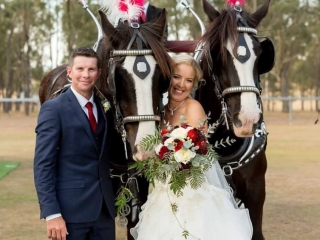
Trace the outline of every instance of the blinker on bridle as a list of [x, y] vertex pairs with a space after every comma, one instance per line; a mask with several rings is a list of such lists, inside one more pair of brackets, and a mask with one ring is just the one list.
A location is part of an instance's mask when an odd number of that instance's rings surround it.
[[[238, 5], [234, 5], [234, 9], [236, 12], [236, 17], [238, 25], [237, 29], [239, 33], [237, 54], [235, 57], [239, 62], [243, 63], [247, 62], [250, 58], [251, 54], [245, 39], [244, 33], [255, 35], [257, 34], [257, 30], [248, 26], [247, 21], [241, 16], [242, 8]], [[215, 85], [220, 87], [218, 88], [219, 94], [222, 98], [229, 94], [233, 93], [246, 92], [251, 92], [256, 93], [259, 97], [262, 91], [257, 88], [258, 87], [248, 86], [241, 86], [226, 88], [221, 94], [221, 91], [220, 85]]]
[[[234, 9], [236, 12], [236, 17], [238, 26], [237, 31], [239, 32], [237, 53], [235, 57], [239, 62], [244, 63], [250, 59], [251, 55], [250, 51], [246, 42], [244, 35], [246, 33], [252, 35], [257, 35], [257, 30], [253, 28], [249, 27], [246, 20], [241, 16], [242, 8], [238, 5], [234, 5]], [[261, 89], [259, 89], [255, 86], [239, 86], [231, 87], [227, 88], [222, 91], [222, 89], [219, 81], [215, 75], [212, 75], [213, 80], [215, 83], [215, 91], [218, 98], [220, 99], [222, 107], [222, 112], [220, 117], [219, 122], [224, 122], [229, 131], [229, 125], [227, 117], [228, 113], [228, 108], [226, 103], [224, 99], [226, 95], [234, 93], [251, 92], [255, 93], [260, 99]], [[206, 54], [207, 59], [209, 57], [208, 62], [212, 61], [210, 54]]]
[[[147, 121], [156, 121], [160, 122], [161, 120], [160, 115], [136, 115], [124, 117], [121, 112], [119, 104], [117, 100], [115, 82], [115, 71], [116, 63], [122, 60], [128, 56], [137, 56], [134, 63], [133, 72], [141, 79], [145, 79], [149, 74], [151, 70], [148, 62], [145, 56], [148, 55], [153, 55], [152, 49], [143, 49], [143, 42], [148, 48], [149, 46], [147, 42], [139, 30], [140, 26], [139, 23], [133, 22], [130, 25], [134, 30], [133, 34], [129, 43], [126, 50], [114, 50], [110, 52], [110, 57], [108, 65], [110, 71], [109, 72], [108, 80], [112, 96], [115, 109], [115, 126], [118, 133], [122, 136], [122, 140], [124, 144], [125, 152], [126, 159], [128, 159], [127, 146], [126, 148], [127, 133], [124, 126], [127, 123]], [[135, 41], [137, 45], [137, 50], [131, 50], [132, 45]], [[113, 58], [119, 58], [116, 60]]]

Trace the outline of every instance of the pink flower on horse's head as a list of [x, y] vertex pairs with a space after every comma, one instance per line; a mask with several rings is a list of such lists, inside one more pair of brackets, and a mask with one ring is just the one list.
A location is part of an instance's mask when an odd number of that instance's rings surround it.
[[240, 7], [242, 5], [243, 7], [246, 3], [245, 0], [227, 0], [227, 4], [232, 7], [238, 4]]
[[123, 12], [127, 12], [130, 6], [132, 6], [136, 5], [142, 7], [144, 4], [144, 0], [120, 0], [118, 4], [118, 6], [119, 10]]

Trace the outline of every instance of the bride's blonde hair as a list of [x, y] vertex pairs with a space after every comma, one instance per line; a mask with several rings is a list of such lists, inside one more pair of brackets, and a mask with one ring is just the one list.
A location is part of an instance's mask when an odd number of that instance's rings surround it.
[[193, 57], [189, 55], [185, 54], [180, 54], [173, 57], [174, 63], [174, 67], [176, 67], [181, 64], [185, 64], [190, 66], [194, 69], [195, 73], [195, 76], [193, 86], [195, 88], [197, 88], [199, 84], [199, 82], [203, 82], [204, 80], [203, 78], [202, 80], [203, 74], [203, 73], [199, 65]]

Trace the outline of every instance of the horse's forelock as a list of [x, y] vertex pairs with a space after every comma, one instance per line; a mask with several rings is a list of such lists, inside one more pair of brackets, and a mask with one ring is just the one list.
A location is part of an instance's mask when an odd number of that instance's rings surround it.
[[209, 44], [210, 50], [215, 52], [219, 52], [223, 62], [225, 63], [227, 59], [227, 50], [224, 45], [228, 40], [233, 45], [237, 44], [238, 33], [237, 28], [237, 23], [234, 9], [228, 8], [230, 9], [223, 9], [218, 17], [211, 22], [207, 29], [206, 33], [201, 37], [200, 41], [202, 41]]
[[156, 22], [151, 25], [147, 24], [142, 25], [140, 31], [141, 33], [145, 38], [153, 52], [154, 56], [163, 75], [165, 79], [170, 79], [172, 74], [171, 70], [173, 65], [173, 61], [171, 57], [169, 55], [165, 47], [164, 48], [163, 38], [163, 34], [161, 31], [163, 30], [163, 26], [162, 26]]
[[[163, 81], [163, 89], [167, 87], [171, 78], [172, 71], [173, 61], [166, 49], [162, 40], [163, 38], [163, 31], [164, 27], [160, 23], [156, 21], [156, 22], [145, 23], [140, 26], [140, 31], [146, 40], [153, 52], [154, 57], [162, 74], [161, 80]], [[127, 49], [128, 46], [134, 31], [132, 27], [127, 24], [119, 24], [114, 32], [109, 36], [104, 38], [104, 43], [106, 59], [108, 59], [112, 50], [122, 50]], [[104, 79], [107, 79], [107, 76], [104, 76]], [[137, 44], [134, 42], [133, 47]], [[108, 74], [106, 69], [106, 75]], [[104, 67], [107, 68], [107, 66]]]

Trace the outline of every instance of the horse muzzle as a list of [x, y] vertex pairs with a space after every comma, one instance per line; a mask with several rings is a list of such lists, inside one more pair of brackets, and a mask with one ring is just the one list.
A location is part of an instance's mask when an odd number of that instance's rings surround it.
[[259, 114], [253, 113], [248, 113], [244, 114], [238, 114], [234, 117], [233, 121], [233, 125], [234, 133], [237, 137], [252, 137], [259, 126], [260, 125], [259, 123], [262, 117], [262, 115], [260, 112]]

